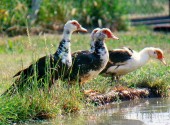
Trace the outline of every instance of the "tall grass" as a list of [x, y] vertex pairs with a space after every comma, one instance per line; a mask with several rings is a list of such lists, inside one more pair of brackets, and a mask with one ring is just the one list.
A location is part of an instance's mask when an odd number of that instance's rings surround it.
[[[23, 89], [12, 95], [13, 96], [7, 94], [1, 97], [0, 100], [0, 117], [1, 121], [0, 123], [9, 123], [22, 122], [30, 120], [38, 120], [42, 119], [55, 118], [57, 114], [62, 114], [76, 112], [83, 108], [85, 104], [84, 103], [84, 96], [82, 92], [81, 94], [79, 87], [73, 87], [68, 90], [66, 83], [59, 81], [56, 84], [56, 86], [53, 86], [53, 90], [52, 87], [49, 94], [49, 89], [39, 89], [39, 86], [36, 80], [32, 79], [32, 80], [33, 81], [29, 80], [29, 84], [34, 84], [31, 89], [26, 86], [22, 86], [26, 88], [24, 89]], [[49, 84], [47, 83], [43, 83], [47, 85]]]

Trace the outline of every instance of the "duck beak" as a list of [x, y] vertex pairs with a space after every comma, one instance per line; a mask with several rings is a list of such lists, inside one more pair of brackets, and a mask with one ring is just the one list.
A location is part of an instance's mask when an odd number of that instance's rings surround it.
[[113, 35], [112, 34], [111, 38], [117, 40], [119, 40], [119, 38]]
[[81, 26], [80, 25], [77, 29], [77, 31], [86, 32], [88, 32], [87, 29], [86, 29]]
[[166, 66], [167, 64], [164, 58], [160, 59], [161, 62]]

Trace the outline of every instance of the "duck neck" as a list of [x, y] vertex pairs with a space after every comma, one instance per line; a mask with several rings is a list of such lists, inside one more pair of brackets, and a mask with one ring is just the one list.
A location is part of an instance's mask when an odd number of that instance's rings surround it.
[[95, 49], [94, 47], [94, 53], [98, 56], [100, 56], [100, 60], [101, 59], [105, 61], [108, 61], [109, 59], [108, 49], [107, 48], [105, 44], [104, 40], [98, 40], [96, 41], [95, 41], [94, 45]]
[[65, 64], [71, 65], [72, 60], [71, 57], [71, 51], [70, 47], [71, 45], [70, 41], [72, 33], [73, 32], [71, 32], [68, 30], [64, 29], [63, 36], [63, 37], [60, 43], [59, 44], [58, 48], [54, 55], [55, 56], [59, 56], [57, 57], [61, 58], [62, 62]]
[[140, 66], [146, 65], [145, 64], [149, 61], [150, 57], [148, 51], [148, 49], [146, 48], [142, 50], [139, 52], [139, 54], [140, 60], [139, 58]]
[[63, 39], [66, 40], [70, 41], [71, 39], [72, 32], [68, 29], [64, 29], [63, 34]]
[[55, 55], [59, 55], [59, 57], [63, 57], [61, 56], [64, 55], [70, 52], [71, 53], [70, 47], [71, 45], [70, 41], [71, 37], [71, 33], [72, 34], [69, 30], [65, 29], [64, 28], [63, 37], [60, 43], [59, 44], [57, 51], [56, 50]]
[[90, 52], [94, 52], [95, 50], [94, 40], [92, 40], [90, 44]]

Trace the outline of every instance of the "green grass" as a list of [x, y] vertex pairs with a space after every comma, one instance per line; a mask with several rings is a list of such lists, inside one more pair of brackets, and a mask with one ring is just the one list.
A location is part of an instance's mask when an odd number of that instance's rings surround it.
[[[85, 101], [84, 93], [80, 92], [79, 86], [74, 86], [68, 90], [64, 83], [59, 80], [50, 93], [34, 90], [29, 90], [21, 95], [17, 94], [12, 97], [5, 96], [0, 98], [0, 124], [9, 124], [12, 122], [22, 122], [27, 121], [32, 119], [55, 118], [57, 114], [64, 114], [81, 111], [88, 108], [93, 106], [93, 105]], [[109, 49], [118, 48], [125, 46], [128, 46], [137, 51], [149, 46], [158, 47], [164, 50], [165, 56], [168, 66], [166, 67], [157, 60], [153, 59], [146, 65], [140, 69], [121, 78], [123, 79], [120, 81], [130, 87], [138, 87], [142, 86], [151, 87], [156, 86], [159, 90], [162, 95], [166, 95], [170, 84], [170, 69], [169, 65], [170, 61], [170, 55], [168, 54], [170, 51], [170, 35], [161, 33], [154, 33], [150, 31], [142, 29], [144, 30], [132, 30], [128, 32], [119, 32], [114, 33], [121, 39], [118, 41], [107, 40], [106, 43]], [[58, 45], [62, 35], [43, 35], [41, 36], [19, 36], [11, 38], [6, 37], [4, 38], [0, 38], [0, 58], [1, 56], [0, 65], [0, 93], [2, 93], [15, 81], [12, 77], [15, 73], [24, 67], [27, 67], [34, 60], [47, 54], [52, 53], [55, 51]], [[110, 82], [110, 78], [106, 78], [99, 76], [85, 84], [85, 89], [93, 89], [99, 91], [103, 93], [111, 89]], [[89, 34], [83, 35], [77, 34], [72, 35], [72, 43], [71, 47], [73, 52], [78, 50], [82, 50], [89, 49], [90, 36]]]
[[162, 15], [168, 14], [167, 9], [168, 11], [168, 2], [170, 1], [166, 0], [128, 0], [130, 1], [126, 1], [128, 2], [126, 3], [129, 8], [129, 13], [132, 14], [137, 14], [135, 15], [139, 14], [140, 16], [140, 14], [144, 15], [151, 14], [149, 15], [156, 14], [164, 14]]

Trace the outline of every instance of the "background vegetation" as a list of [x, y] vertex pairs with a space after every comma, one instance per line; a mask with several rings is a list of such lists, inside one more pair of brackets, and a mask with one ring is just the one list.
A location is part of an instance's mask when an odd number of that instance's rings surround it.
[[[26, 34], [26, 26], [31, 26], [31, 33], [35, 34], [42, 32], [53, 32], [56, 30], [61, 30], [64, 24], [67, 20], [74, 19], [78, 20], [81, 24], [91, 29], [95, 27], [107, 27], [113, 30], [127, 30], [129, 23], [129, 17], [140, 15], [155, 14], [159, 13], [168, 14], [168, 0], [148, 0], [150, 1], [144, 0], [130, 0], [126, 1], [122, 0], [104, 0], [106, 1], [100, 0], [91, 1], [81, 0], [69, 0], [71, 1], [65, 0], [35, 0], [39, 1], [39, 5], [40, 6], [36, 5], [39, 11], [35, 11], [34, 7], [31, 0], [0, 0], [0, 33], [4, 32], [9, 35]], [[37, 12], [37, 16], [33, 19], [31, 15], [33, 15]]]

